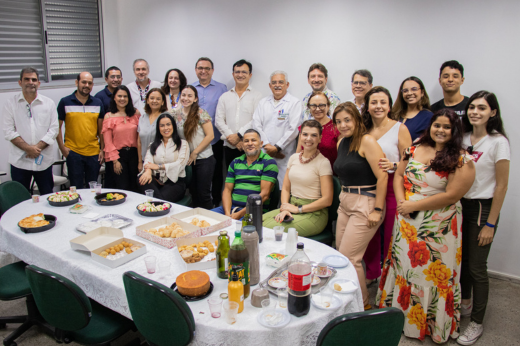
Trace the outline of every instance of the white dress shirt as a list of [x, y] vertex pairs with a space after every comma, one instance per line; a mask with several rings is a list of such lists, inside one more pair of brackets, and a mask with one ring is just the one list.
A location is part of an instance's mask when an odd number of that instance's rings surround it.
[[216, 111], [215, 122], [217, 128], [222, 134], [221, 138], [224, 142], [224, 146], [234, 149], [237, 148], [231, 144], [225, 139], [232, 134], [240, 133], [242, 136], [246, 130], [252, 128], [252, 120], [253, 114], [261, 98], [262, 98], [261, 93], [248, 86], [244, 93], [239, 97], [234, 87], [222, 95], [219, 99]]
[[[132, 99], [133, 104], [135, 108], [139, 110], [140, 114], [145, 114], [144, 108], [145, 104], [145, 101], [146, 97], [143, 98], [145, 99], [141, 99], [141, 95], [136, 81], [133, 81], [133, 82], [127, 85], [126, 85], [130, 92]], [[162, 87], [162, 83], [157, 81], [150, 80], [149, 89], [147, 90], [150, 90], [154, 88], [160, 88]], [[164, 101], [167, 102], [167, 100]], [[107, 111], [109, 110], [104, 110]]]
[[169, 138], [166, 147], [163, 142], [157, 147], [155, 155], [151, 155], [150, 149], [148, 149], [144, 162], [144, 164], [149, 163], [153, 163], [158, 165], [163, 164], [165, 169], [156, 171], [160, 174], [159, 181], [164, 184], [169, 178], [172, 182], [176, 183], [179, 177], [183, 178], [186, 176], [185, 169], [187, 163], [190, 155], [190, 150], [187, 141], [181, 139], [181, 147], [178, 151], [173, 139]]
[[282, 149], [281, 151], [285, 156], [284, 160], [275, 158], [279, 170], [278, 179], [280, 183], [280, 188], [282, 187], [288, 161], [291, 155], [296, 152], [296, 139], [298, 135], [298, 127], [302, 122], [302, 102], [291, 94], [287, 93], [279, 102], [275, 102], [273, 95], [267, 96], [260, 101], [253, 115], [253, 128], [259, 132], [264, 146], [268, 144], [273, 145], [277, 145]]
[[36, 164], [34, 158], [26, 158], [26, 152], [9, 142], [9, 163], [17, 168], [34, 171], [42, 171], [46, 169], [54, 163], [55, 159], [54, 143], [58, 133], [58, 116], [56, 106], [53, 100], [38, 93], [36, 98], [30, 105], [25, 99], [22, 92], [20, 92], [6, 100], [3, 112], [4, 132], [5, 140], [10, 141], [20, 136], [28, 145], [35, 145], [40, 141], [47, 143], [47, 147], [41, 151], [43, 159], [40, 165]]

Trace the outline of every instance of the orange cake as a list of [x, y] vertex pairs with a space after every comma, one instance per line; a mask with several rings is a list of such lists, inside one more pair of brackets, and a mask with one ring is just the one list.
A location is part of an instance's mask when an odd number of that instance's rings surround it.
[[192, 270], [181, 274], [177, 277], [176, 282], [178, 292], [184, 295], [193, 297], [200, 296], [204, 295], [209, 290], [210, 286], [210, 279], [207, 273], [200, 271], [196, 270]]

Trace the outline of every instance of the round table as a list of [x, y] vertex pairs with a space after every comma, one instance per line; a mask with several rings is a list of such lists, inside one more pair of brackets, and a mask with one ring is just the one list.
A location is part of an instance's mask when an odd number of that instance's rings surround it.
[[[134, 223], [122, 229], [125, 237], [145, 243], [147, 248], [147, 255], [151, 254], [157, 257], [157, 261], [167, 261], [171, 263], [171, 276], [159, 278], [159, 274], [147, 274], [144, 262], [144, 255], [113, 269], [91, 260], [90, 253], [72, 250], [69, 241], [83, 234], [75, 229], [78, 224], [88, 221], [82, 214], [72, 214], [68, 212], [69, 207], [53, 207], [48, 204], [46, 196], [42, 196], [39, 203], [34, 203], [30, 200], [22, 202], [6, 212], [0, 220], [0, 250], [14, 255], [29, 264], [33, 264], [58, 273], [70, 279], [80, 286], [88, 296], [103, 305], [131, 319], [122, 278], [125, 271], [132, 271], [169, 286], [175, 281], [176, 276], [187, 270], [186, 265], [174, 252], [177, 248], [169, 249], [136, 236], [135, 227], [157, 219], [139, 215], [135, 206], [145, 201], [145, 196], [123, 190], [128, 196], [125, 203], [115, 206], [99, 206], [94, 199], [95, 194], [88, 189], [78, 190], [82, 198], [82, 204], [92, 206], [86, 213], [94, 212], [99, 213], [99, 217], [108, 214], [116, 214], [133, 219]], [[257, 322], [257, 316], [261, 310], [252, 306], [250, 297], [245, 300], [245, 307], [234, 325], [227, 324], [224, 318], [215, 319], [211, 317], [206, 299], [188, 303], [196, 322], [196, 332], [192, 345], [265, 345], [282, 343], [286, 345], [315, 345], [320, 330], [332, 319], [344, 313], [363, 311], [361, 292], [359, 288], [354, 294], [335, 294], [343, 301], [343, 305], [335, 311], [320, 310], [312, 306], [308, 315], [298, 318], [291, 315], [291, 322], [282, 329], [271, 329], [264, 327]], [[43, 233], [29, 234], [22, 233], [17, 224], [22, 218], [38, 213], [50, 214], [57, 217], [57, 225], [52, 229]], [[264, 229], [264, 238], [259, 247], [261, 280], [265, 279], [274, 269], [265, 264], [265, 255], [274, 252], [285, 253], [285, 234], [283, 242], [275, 242], [273, 230]], [[319, 262], [326, 255], [340, 253], [326, 245], [301, 237], [299, 241], [305, 243], [305, 251], [312, 261]], [[216, 270], [206, 270], [214, 287], [212, 294], [217, 296], [221, 293], [227, 292], [227, 280], [219, 279], [216, 274]], [[337, 269], [337, 277], [358, 281], [354, 266], [350, 265], [345, 268]], [[174, 204], [168, 217], [191, 208]], [[235, 224], [226, 228], [232, 242], [234, 236]], [[104, 188], [103, 192], [110, 192]]]

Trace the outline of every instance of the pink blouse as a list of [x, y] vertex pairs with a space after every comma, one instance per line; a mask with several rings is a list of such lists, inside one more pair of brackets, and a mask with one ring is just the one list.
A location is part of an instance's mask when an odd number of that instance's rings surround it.
[[105, 146], [104, 150], [105, 154], [105, 161], [110, 162], [119, 159], [119, 155], [118, 150], [124, 147], [133, 147], [137, 148], [137, 142], [138, 134], [137, 130], [140, 113], [136, 109], [136, 114], [131, 117], [111, 117], [112, 113], [107, 113], [104, 118], [102, 132]]

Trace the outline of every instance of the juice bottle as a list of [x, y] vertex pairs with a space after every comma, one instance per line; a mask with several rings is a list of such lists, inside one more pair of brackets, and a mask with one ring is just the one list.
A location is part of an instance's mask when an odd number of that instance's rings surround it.
[[[241, 233], [238, 229], [235, 232], [235, 237], [230, 248], [228, 256], [228, 272], [230, 272], [233, 265], [237, 266], [236, 275], [237, 273], [238, 278], [242, 283], [244, 287], [244, 298], [248, 297], [250, 293], [250, 282], [249, 271], [250, 273], [249, 254], [247, 248], [244, 242], [241, 237]], [[229, 281], [231, 281], [231, 276], [229, 276]]]
[[232, 268], [230, 272], [230, 276], [231, 280], [228, 284], [228, 297], [229, 301], [233, 301], [239, 304], [238, 314], [242, 312], [244, 308], [244, 287], [241, 281], [239, 281], [237, 271], [242, 268], [236, 266], [232, 266]]
[[228, 256], [230, 248], [229, 239], [228, 234], [227, 236], [227, 231], [220, 231], [220, 235], [218, 238], [218, 246], [216, 252], [216, 256], [217, 276], [222, 279], [228, 279]]

